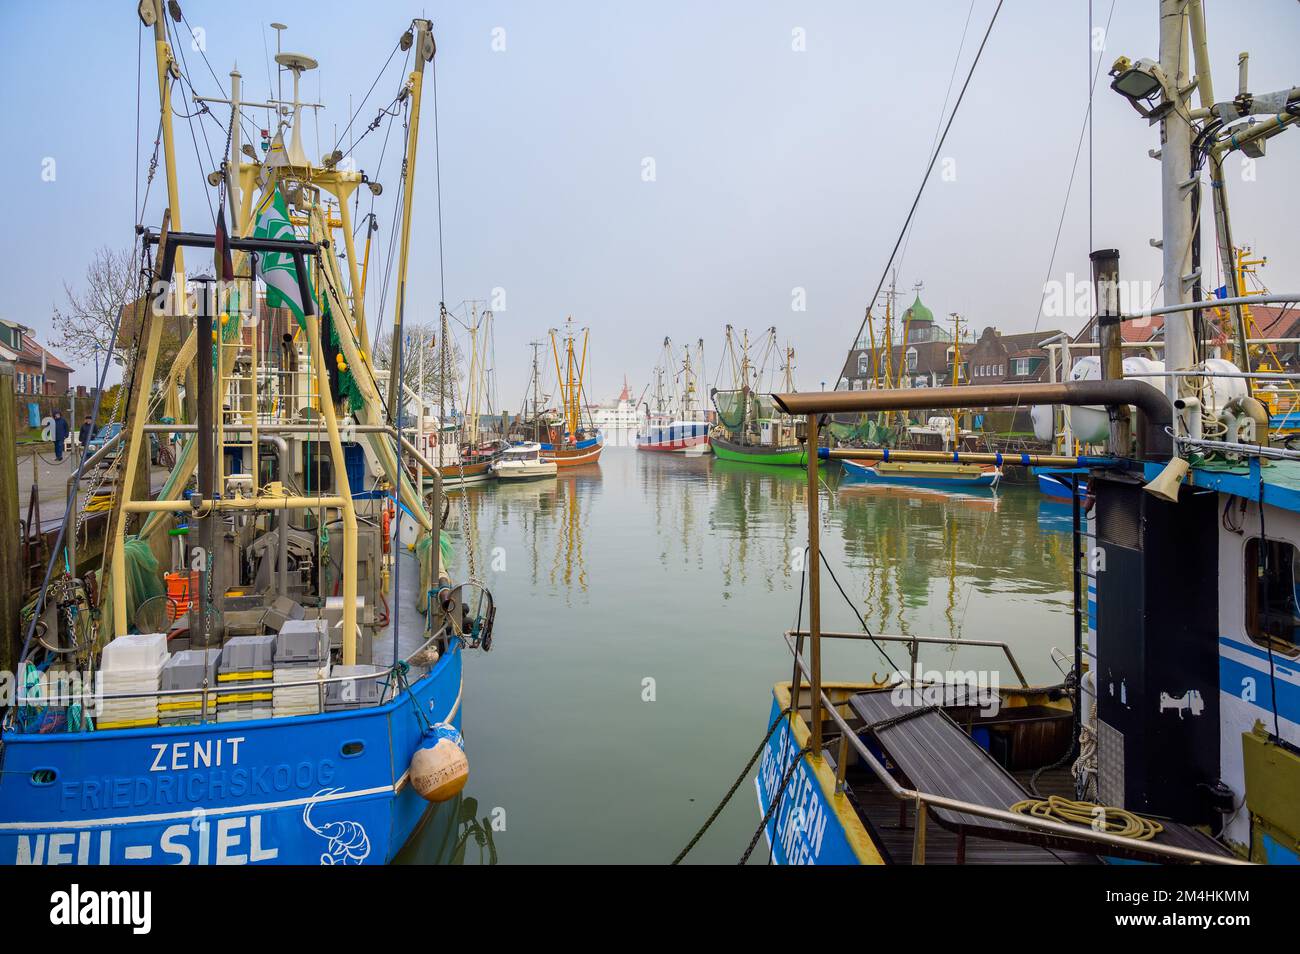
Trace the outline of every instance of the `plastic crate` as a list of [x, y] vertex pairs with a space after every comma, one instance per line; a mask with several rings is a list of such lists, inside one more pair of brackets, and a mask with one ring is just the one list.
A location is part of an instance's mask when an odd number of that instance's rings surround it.
[[275, 639], [274, 661], [277, 668], [287, 664], [320, 662], [328, 657], [328, 641], [326, 634], [324, 620], [307, 620], [286, 620]]
[[219, 669], [220, 673], [271, 671], [273, 664], [276, 634], [268, 634], [257, 636], [240, 636], [229, 639], [221, 651], [221, 658]]

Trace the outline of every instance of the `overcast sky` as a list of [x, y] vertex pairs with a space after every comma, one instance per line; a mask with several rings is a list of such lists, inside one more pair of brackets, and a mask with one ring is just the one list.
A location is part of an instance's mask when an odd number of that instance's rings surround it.
[[[237, 61], [249, 100], [267, 96], [273, 20], [288, 23], [283, 47], [315, 56], [322, 66], [304, 81], [305, 96], [329, 105], [305, 126], [307, 153], [320, 157], [345, 125], [413, 15], [428, 14], [435, 23], [446, 297], [449, 306], [505, 291], [496, 315], [496, 357], [502, 401], [515, 410], [525, 387], [530, 341], [570, 316], [591, 330], [589, 394], [607, 400], [627, 375], [640, 392], [667, 336], [682, 344], [705, 338], [709, 382], [713, 384], [726, 323], [758, 333], [771, 324], [796, 347], [800, 388], [832, 387], [925, 168], [971, 5], [970, 0], [661, 3], [340, 3], [340, 16], [320, 16], [328, 2], [183, 0], [187, 22], [202, 30], [208, 60], [223, 83]], [[959, 311], [976, 331], [992, 323], [1011, 333], [1083, 322], [1038, 314], [1044, 280], [1087, 275], [1089, 203], [1086, 142], [1052, 271], [1048, 266], [1086, 108], [1089, 64], [1088, 1], [1006, 0], [923, 199], [896, 279], [901, 290], [923, 281], [922, 297], [939, 317]], [[150, 35], [141, 30], [133, 0], [61, 2], [0, 4], [0, 81], [6, 91], [0, 160], [9, 187], [0, 316], [32, 326], [45, 341], [64, 280], [78, 282], [95, 247], [132, 241], [134, 182], [141, 181], [158, 121]], [[1095, 107], [1093, 247], [1119, 247], [1123, 278], [1159, 283], [1159, 166], [1147, 154], [1158, 134], [1107, 87], [1106, 71], [1117, 54], [1157, 57], [1157, 0], [1119, 0], [1105, 45]], [[1300, 132], [1275, 138], [1249, 180], [1236, 156], [1227, 165], [1236, 239], [1270, 257], [1262, 278], [1276, 291], [1297, 288]], [[1208, 0], [1209, 43], [1218, 100], [1234, 95], [1238, 51], [1249, 50], [1253, 92], [1299, 84], [1300, 5], [1292, 0]], [[426, 103], [417, 176], [409, 320], [435, 319], [440, 291], [432, 101]], [[212, 117], [175, 121], [185, 228], [211, 231], [208, 149], [221, 151], [221, 131]], [[393, 221], [400, 129], [379, 164], [382, 127], [356, 148], [357, 165], [389, 187], [376, 207], [385, 244]], [[975, 0], [949, 103], [953, 102], [997, 0]], [[353, 127], [356, 136], [399, 86], [400, 52]], [[185, 48], [189, 76], [202, 94], [218, 94], [217, 83], [196, 49]], [[166, 194], [160, 173], [143, 218], [156, 228]], [[137, 56], [142, 39], [140, 161], [136, 157]], [[1104, 25], [1112, 3], [1093, 0], [1095, 26]], [[370, 317], [380, 307], [372, 271]]]

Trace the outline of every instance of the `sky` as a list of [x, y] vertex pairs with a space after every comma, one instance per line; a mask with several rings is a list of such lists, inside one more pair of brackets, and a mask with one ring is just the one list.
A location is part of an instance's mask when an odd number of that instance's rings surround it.
[[[287, 24], [282, 46], [321, 62], [303, 81], [304, 98], [328, 104], [303, 126], [308, 155], [327, 153], [356, 107], [355, 138], [398, 88], [402, 54], [380, 70], [413, 15], [431, 17], [437, 42], [437, 145], [431, 98], [426, 99], [415, 180], [408, 321], [435, 321], [441, 296], [453, 310], [471, 298], [494, 303], [498, 403], [517, 411], [528, 377], [530, 342], [571, 317], [590, 332], [588, 395], [607, 401], [627, 377], [640, 393], [668, 335], [679, 345], [705, 339], [706, 385], [730, 383], [719, 371], [725, 325], [759, 334], [770, 325], [796, 349], [796, 381], [803, 390], [833, 386], [922, 178], [948, 100], [950, 110], [997, 0], [916, 0], [910, 3], [816, 2], [600, 3], [595, 0], [413, 4], [376, 0], [326, 16], [330, 2], [182, 0], [188, 26], [202, 32], [183, 47], [188, 76], [201, 94], [214, 96], [238, 63], [247, 100], [268, 96], [274, 20]], [[959, 312], [974, 330], [1075, 330], [1086, 315], [1040, 315], [1044, 283], [1086, 279], [1089, 248], [1118, 247], [1123, 280], [1159, 285], [1159, 164], [1147, 156], [1159, 134], [1106, 86], [1114, 57], [1158, 56], [1157, 0], [1117, 0], [1101, 53], [1091, 51], [1088, 0], [1006, 0], [925, 191], [895, 280], [906, 305], [916, 283], [937, 317]], [[141, 29], [134, 0], [27, 3], [0, 1], [0, 83], [6, 91], [0, 146], [10, 225], [0, 236], [0, 316], [29, 325], [48, 341], [51, 312], [100, 246], [127, 246], [158, 120], [150, 34]], [[1234, 155], [1227, 167], [1236, 239], [1270, 258], [1261, 278], [1274, 290], [1295, 290], [1299, 279], [1300, 131], [1276, 137], [1251, 171]], [[1236, 90], [1238, 52], [1250, 50], [1250, 87], [1257, 93], [1300, 84], [1293, 50], [1300, 37], [1300, 4], [1286, 0], [1206, 0], [1216, 99], [1228, 100]], [[216, 106], [214, 116], [174, 120], [185, 228], [212, 230], [209, 152], [220, 153], [227, 114]], [[355, 146], [356, 165], [388, 187], [375, 206], [381, 228], [371, 262], [383, 262], [394, 217], [400, 127], [384, 152], [382, 127]], [[1086, 112], [1090, 70], [1099, 61], [1090, 195], [1086, 140], [1067, 207], [1066, 192]], [[156, 229], [166, 195], [160, 171], [142, 216]], [[373, 323], [383, 285], [372, 274], [366, 298]], [[1094, 27], [1105, 24], [1113, 4], [1092, 0]], [[1213, 269], [1212, 229], [1207, 228], [1205, 262]]]

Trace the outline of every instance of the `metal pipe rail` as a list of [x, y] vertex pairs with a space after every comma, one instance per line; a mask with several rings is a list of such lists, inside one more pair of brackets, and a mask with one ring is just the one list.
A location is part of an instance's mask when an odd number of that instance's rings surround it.
[[[897, 782], [838, 711], [835, 704], [821, 691], [819, 701], [821, 709], [827, 712], [862, 760], [885, 786], [891, 795], [901, 801], [913, 803], [916, 807], [916, 834], [912, 864], [924, 864], [924, 839], [925, 811], [927, 807], [940, 808], [1012, 824], [1032, 830], [1108, 846], [1147, 853], [1156, 858], [1182, 862], [1231, 865], [1251, 864], [1235, 857], [1220, 856], [1178, 847], [1161, 845], [1012, 812], [907, 788]], [[792, 640], [793, 632], [786, 632], [785, 637], [801, 673], [811, 681], [813, 675]], [[814, 757], [821, 758], [821, 752], [816, 752]]]
[[345, 504], [345, 498], [341, 496], [301, 497], [284, 496], [236, 497], [205, 500], [196, 496], [189, 499], [127, 501], [123, 509], [130, 513], [181, 512], [192, 511], [201, 515], [214, 511], [311, 509], [319, 507], [342, 508]]
[[821, 459], [838, 460], [878, 460], [883, 461], [959, 463], [1059, 467], [1113, 467], [1119, 464], [1118, 459], [1104, 456], [1076, 456], [1007, 452], [972, 452], [956, 451], [952, 452], [932, 451], [893, 450], [888, 448], [819, 448], [818, 455]]
[[1172, 427], [1172, 407], [1166, 396], [1150, 384], [1131, 380], [1098, 380], [1010, 385], [967, 385], [926, 388], [790, 393], [772, 394], [773, 400], [782, 412], [792, 415], [809, 415], [918, 409], [951, 409], [1043, 404], [1060, 404], [1074, 406], [1101, 405], [1114, 409], [1134, 404], [1145, 417], [1145, 449], [1150, 456], [1166, 458], [1172, 455], [1172, 442], [1165, 428]]
[[[291, 682], [229, 683], [220, 683], [206, 687], [169, 690], [161, 689], [122, 693], [84, 693], [80, 695], [34, 698], [23, 695], [20, 689], [15, 700], [15, 708], [27, 705], [45, 706], [84, 703], [88, 696], [99, 701], [173, 697], [245, 691], [264, 691], [269, 687], [277, 689], [295, 688], [391, 678], [393, 667], [378, 669], [375, 673], [321, 678]], [[434, 642], [448, 634], [445, 626], [429, 637], [402, 660], [408, 665]]]
[[1120, 315], [1120, 321], [1128, 321], [1186, 311], [1212, 309], [1238, 305], [1271, 304], [1290, 303], [1300, 301], [1300, 293], [1266, 293], [1223, 298], [1205, 299], [1145, 310], [1131, 314]]
[[[257, 426], [257, 430], [262, 433], [271, 434], [324, 434], [324, 428], [313, 424], [269, 424]], [[362, 434], [379, 433], [397, 436], [396, 428], [387, 425], [348, 424], [340, 428], [341, 434], [355, 433]], [[197, 429], [195, 424], [146, 424], [143, 428], [145, 432], [162, 433], [193, 433]], [[439, 469], [428, 460], [404, 435], [400, 437], [403, 449], [410, 453], [427, 471]], [[225, 430], [231, 432], [251, 432], [255, 429], [249, 424], [226, 425]]]
[[1233, 443], [1206, 439], [1186, 437], [1175, 437], [1176, 442], [1179, 446], [1278, 460], [1300, 460], [1300, 451], [1296, 451], [1255, 444]]
[[[957, 644], [964, 646], [1001, 649], [1006, 657], [1022, 687], [1029, 688], [1029, 684], [1009, 645], [1005, 641], [959, 639], [939, 637], [871, 634], [866, 632], [822, 631], [820, 637], [903, 643], [913, 644], [911, 658], [914, 670], [917, 659], [918, 644]], [[790, 630], [788, 634], [802, 639], [811, 635], [807, 630]]]

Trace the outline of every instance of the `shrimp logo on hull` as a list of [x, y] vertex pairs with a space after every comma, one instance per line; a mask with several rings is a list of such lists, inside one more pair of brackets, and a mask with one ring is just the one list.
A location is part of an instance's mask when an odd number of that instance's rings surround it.
[[321, 865], [358, 865], [364, 863], [371, 850], [369, 838], [363, 826], [355, 821], [329, 822], [318, 825], [312, 822], [311, 812], [321, 798], [340, 792], [342, 788], [327, 788], [318, 791], [304, 807], [303, 822], [310, 831], [326, 839], [326, 850], [320, 857]]

